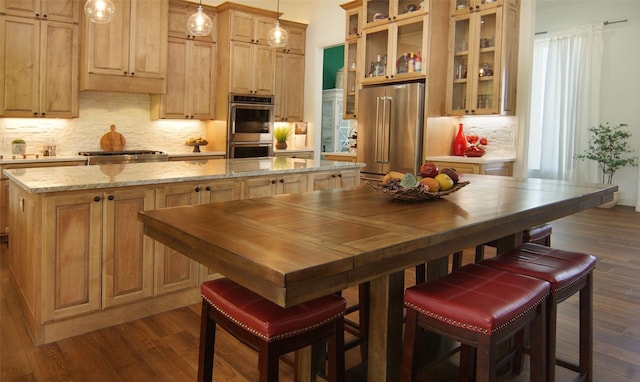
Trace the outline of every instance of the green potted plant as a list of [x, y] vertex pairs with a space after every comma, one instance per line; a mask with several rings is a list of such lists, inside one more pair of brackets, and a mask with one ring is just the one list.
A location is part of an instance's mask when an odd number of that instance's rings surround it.
[[276, 149], [286, 149], [287, 147], [287, 140], [290, 136], [292, 131], [290, 127], [286, 127], [280, 126], [282, 127], [277, 127], [274, 131], [274, 137], [276, 141]]
[[12, 142], [12, 154], [19, 155], [24, 155], [26, 152], [26, 141], [23, 139], [17, 138], [19, 139], [14, 139]]
[[[626, 166], [638, 166], [638, 157], [630, 155], [634, 152], [628, 145], [628, 140], [632, 134], [628, 131], [623, 129], [629, 126], [623, 123], [612, 126], [607, 121], [606, 125], [601, 123], [588, 129], [591, 135], [588, 143], [588, 147], [581, 153], [577, 154], [575, 157], [581, 160], [592, 160], [597, 162], [601, 173], [601, 183], [612, 184], [613, 177], [616, 171]], [[614, 205], [616, 200], [617, 194], [614, 197]]]

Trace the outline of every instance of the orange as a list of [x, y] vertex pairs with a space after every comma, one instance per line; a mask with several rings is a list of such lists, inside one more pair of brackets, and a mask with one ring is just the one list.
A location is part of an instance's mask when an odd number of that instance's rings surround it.
[[426, 190], [433, 193], [438, 192], [440, 188], [440, 184], [434, 178], [428, 177], [424, 177], [420, 182]]

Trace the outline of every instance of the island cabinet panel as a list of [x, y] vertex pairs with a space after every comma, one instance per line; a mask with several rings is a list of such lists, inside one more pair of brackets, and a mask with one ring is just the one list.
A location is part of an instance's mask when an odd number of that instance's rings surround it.
[[125, 188], [113, 190], [103, 195], [104, 222], [103, 233], [103, 256], [104, 260], [103, 277], [103, 302], [105, 307], [131, 302], [152, 296], [153, 292], [153, 240], [144, 234], [142, 224], [137, 221], [138, 211], [154, 209], [154, 193], [152, 188], [140, 187], [142, 188]]
[[287, 175], [267, 176], [247, 178], [243, 180], [242, 187], [242, 198], [246, 199], [271, 196], [281, 194], [305, 192], [307, 189], [307, 178], [306, 174], [299, 174], [295, 175]]
[[44, 199], [43, 241], [42, 287], [41, 291], [42, 309], [41, 323], [96, 311], [102, 309], [101, 294], [102, 234], [103, 222], [103, 193], [90, 192], [62, 194], [48, 197]]
[[[198, 281], [198, 263], [183, 255], [179, 252], [156, 241], [155, 246], [155, 294], [162, 294], [185, 288], [193, 287], [197, 285]], [[201, 187], [200, 183], [185, 183], [183, 184], [174, 184], [158, 187], [156, 189], [156, 208], [160, 208], [195, 205], [198, 204], [200, 195]]]
[[325, 190], [346, 187], [351, 187], [359, 185], [360, 181], [360, 175], [359, 170], [349, 170], [331, 171], [311, 173], [308, 178], [309, 180], [308, 189], [313, 191], [320, 190]]

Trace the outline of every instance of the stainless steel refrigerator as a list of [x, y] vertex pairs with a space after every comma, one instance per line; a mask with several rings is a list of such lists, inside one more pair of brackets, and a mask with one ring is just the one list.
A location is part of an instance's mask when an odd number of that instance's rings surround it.
[[390, 171], [403, 171], [417, 174], [422, 163], [422, 148], [424, 117], [424, 83], [405, 83], [399, 84], [362, 88], [359, 95], [358, 115], [357, 162], [367, 164], [361, 170], [363, 177], [387, 174]]

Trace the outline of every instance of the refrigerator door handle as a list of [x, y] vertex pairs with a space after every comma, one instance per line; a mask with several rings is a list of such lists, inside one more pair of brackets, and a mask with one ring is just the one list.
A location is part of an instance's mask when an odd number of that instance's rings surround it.
[[386, 164], [390, 163], [390, 154], [391, 146], [390, 142], [392, 118], [391, 114], [393, 109], [392, 108], [392, 97], [388, 96], [384, 97], [385, 102], [384, 106], [384, 110], [385, 120], [383, 124], [383, 144], [382, 144], [384, 152], [382, 162]]

